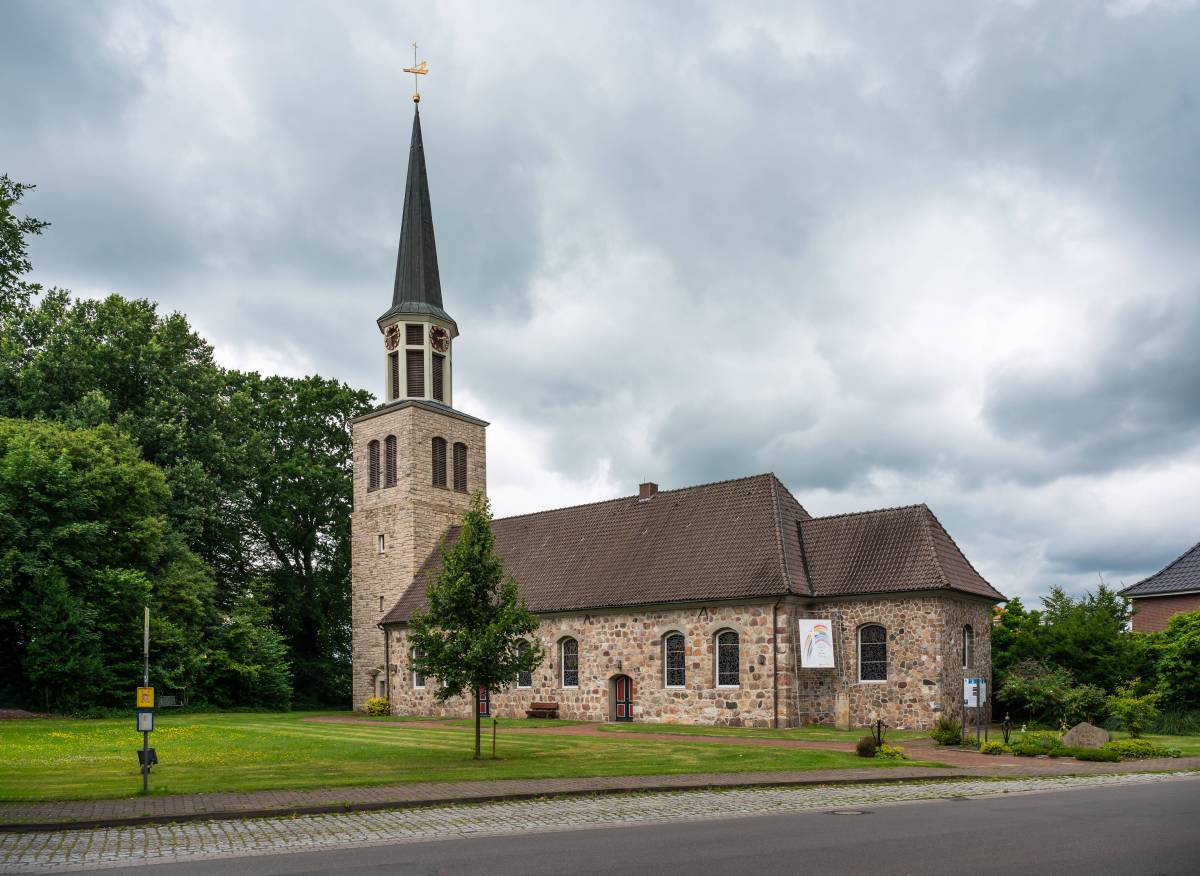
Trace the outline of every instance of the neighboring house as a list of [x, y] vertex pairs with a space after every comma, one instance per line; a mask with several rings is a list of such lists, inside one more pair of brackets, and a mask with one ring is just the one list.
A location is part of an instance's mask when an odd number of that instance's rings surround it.
[[1155, 632], [1165, 629], [1171, 617], [1178, 614], [1200, 610], [1200, 544], [1197, 544], [1163, 569], [1143, 580], [1120, 591], [1120, 595], [1131, 598], [1133, 614], [1132, 627], [1135, 632]]
[[[1005, 598], [980, 576], [925, 505], [813, 518], [772, 473], [663, 492], [646, 482], [635, 496], [494, 520], [495, 548], [541, 625], [535, 636], [548, 654], [545, 663], [506, 692], [482, 692], [476, 701], [437, 702], [432, 681], [410, 671], [406, 625], [440, 569], [442, 540], [453, 540], [472, 491], [486, 491], [485, 422], [452, 408], [452, 355], [459, 328], [443, 308], [419, 116], [414, 121], [393, 304], [377, 322], [384, 339], [385, 404], [353, 422], [353, 704], [359, 709], [370, 695], [388, 696], [396, 714], [521, 716], [534, 702], [556, 703], [563, 718], [785, 727], [821, 721], [860, 726], [881, 717], [890, 727], [928, 728], [942, 715], [961, 712], [963, 677], [991, 677], [990, 632], [993, 605]], [[801, 667], [800, 621], [829, 620], [828, 628], [811, 628], [808, 643], [829, 648], [835, 668]]]

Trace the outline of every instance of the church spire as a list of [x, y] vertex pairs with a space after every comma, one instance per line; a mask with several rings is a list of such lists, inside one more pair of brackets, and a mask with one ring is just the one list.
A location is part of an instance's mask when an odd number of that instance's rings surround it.
[[430, 199], [418, 107], [414, 115], [400, 238], [392, 305], [379, 321], [400, 314], [430, 314], [454, 324], [443, 308]]

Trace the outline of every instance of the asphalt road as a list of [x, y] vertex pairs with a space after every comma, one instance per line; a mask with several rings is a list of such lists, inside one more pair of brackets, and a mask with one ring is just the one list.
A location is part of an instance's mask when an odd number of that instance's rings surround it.
[[162, 869], [174, 876], [235, 873], [247, 876], [314, 873], [388, 874], [402, 876], [488, 873], [494, 876], [554, 874], [649, 873], [659, 876], [674, 874], [808, 874], [991, 874], [1116, 874], [1127, 875], [1200, 874], [1200, 781], [1178, 781], [1155, 784], [866, 807], [861, 814], [810, 813], [440, 841], [105, 870], [139, 876]]

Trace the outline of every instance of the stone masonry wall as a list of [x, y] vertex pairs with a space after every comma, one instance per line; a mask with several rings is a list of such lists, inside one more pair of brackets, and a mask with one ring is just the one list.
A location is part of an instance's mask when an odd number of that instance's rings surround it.
[[[546, 652], [546, 660], [533, 675], [532, 688], [514, 688], [492, 695], [492, 715], [504, 717], [522, 716], [531, 702], [557, 702], [562, 718], [595, 721], [612, 720], [612, 678], [627, 674], [633, 681], [633, 719], [639, 722], [771, 727], [775, 719], [772, 603], [733, 604], [613, 611], [544, 618], [536, 635]], [[473, 703], [461, 698], [439, 705], [431, 679], [427, 688], [415, 689], [407, 661], [408, 647], [403, 626], [391, 629], [393, 713], [465, 717], [472, 715]], [[738, 687], [716, 687], [715, 635], [726, 628], [739, 632], [740, 680]], [[663, 664], [663, 638], [671, 631], [684, 633], [686, 677], [683, 688], [666, 688]], [[563, 688], [559, 677], [559, 643], [570, 635], [579, 643], [579, 687]]]
[[[352, 679], [354, 708], [361, 708], [366, 698], [379, 692], [380, 683], [386, 680], [384, 635], [377, 625], [383, 615], [395, 604], [427, 556], [434, 549], [449, 526], [460, 520], [468, 505], [470, 492], [486, 491], [485, 425], [414, 405], [398, 405], [361, 418], [352, 424], [353, 453], [352, 572]], [[436, 435], [447, 439], [448, 484], [453, 485], [452, 446], [458, 440], [468, 445], [468, 494], [432, 485], [431, 439]], [[392, 487], [384, 486], [384, 441], [389, 434], [397, 437], [397, 484]], [[380, 489], [368, 492], [368, 444], [377, 439], [381, 447]], [[379, 552], [378, 535], [384, 535], [385, 549]]]

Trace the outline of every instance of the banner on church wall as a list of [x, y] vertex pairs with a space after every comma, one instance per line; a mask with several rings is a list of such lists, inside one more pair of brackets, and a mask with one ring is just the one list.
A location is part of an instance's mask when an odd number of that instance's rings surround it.
[[830, 619], [798, 619], [798, 641], [800, 645], [801, 668], [835, 668], [835, 651], [832, 632], [833, 627]]

